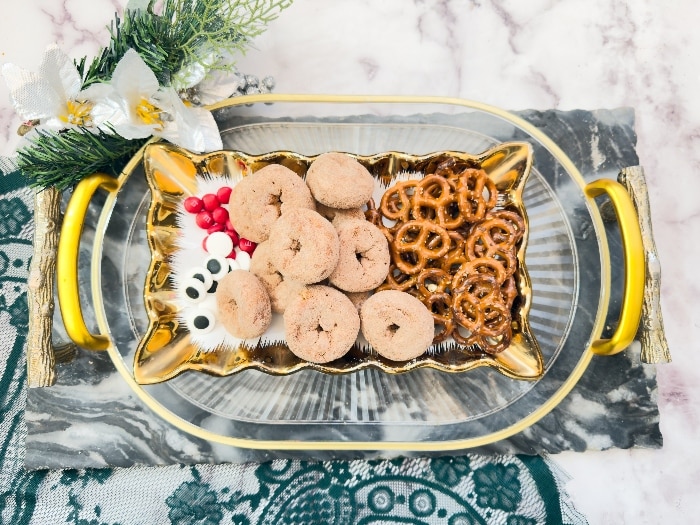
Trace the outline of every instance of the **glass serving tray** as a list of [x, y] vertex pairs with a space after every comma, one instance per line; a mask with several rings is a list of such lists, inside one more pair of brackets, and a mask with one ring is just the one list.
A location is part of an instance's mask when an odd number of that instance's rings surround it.
[[[599, 340], [609, 303], [609, 256], [603, 225], [592, 195], [613, 190], [585, 185], [579, 173], [557, 146], [533, 126], [503, 111], [473, 102], [455, 99], [400, 97], [260, 95], [234, 98], [213, 108], [223, 138], [224, 148], [259, 155], [280, 150], [312, 156], [328, 151], [343, 151], [362, 156], [393, 150], [418, 155], [448, 150], [477, 154], [503, 142], [527, 140], [534, 148], [536, 161], [522, 194], [530, 229], [525, 261], [532, 285], [532, 299], [528, 320], [542, 352], [544, 373], [538, 381], [516, 381], [487, 367], [463, 373], [445, 373], [428, 367], [397, 375], [370, 368], [351, 373], [333, 375], [306, 369], [281, 377], [249, 369], [224, 378], [188, 370], [164, 383], [143, 386], [134, 379], [135, 352], [150, 323], [144, 304], [144, 289], [150, 261], [146, 222], [151, 197], [143, 167], [143, 150], [132, 159], [106, 200], [96, 233], [91, 272], [91, 289], [99, 330], [108, 339], [107, 350], [123, 378], [151, 409], [177, 427], [205, 439], [234, 446], [265, 449], [451, 450], [483, 445], [518, 433], [550, 411], [573, 387], [589, 363], [597, 344], [605, 354], [621, 350], [619, 333], [609, 341]], [[637, 308], [635, 291], [631, 307], [623, 305], [619, 329], [629, 335]], [[625, 216], [617, 210], [622, 223], [637, 221], [626, 208]]]

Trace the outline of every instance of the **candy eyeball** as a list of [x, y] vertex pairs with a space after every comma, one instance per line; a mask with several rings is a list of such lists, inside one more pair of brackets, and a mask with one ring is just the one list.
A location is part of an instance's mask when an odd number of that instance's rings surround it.
[[218, 281], [228, 274], [231, 268], [229, 261], [225, 257], [217, 256], [212, 256], [207, 259], [205, 263], [205, 267], [211, 274], [214, 280]]
[[208, 287], [206, 287], [204, 282], [194, 277], [191, 277], [184, 280], [182, 284], [181, 291], [183, 298], [189, 302], [195, 304], [199, 303], [207, 297]]
[[207, 268], [203, 267], [193, 267], [186, 272], [184, 276], [185, 279], [193, 278], [198, 280], [202, 282], [207, 290], [211, 287], [214, 281], [213, 277], [211, 273]]
[[204, 335], [210, 332], [214, 329], [216, 322], [216, 318], [214, 314], [211, 310], [204, 308], [199, 308], [188, 314], [186, 321], [189, 329], [192, 334]]

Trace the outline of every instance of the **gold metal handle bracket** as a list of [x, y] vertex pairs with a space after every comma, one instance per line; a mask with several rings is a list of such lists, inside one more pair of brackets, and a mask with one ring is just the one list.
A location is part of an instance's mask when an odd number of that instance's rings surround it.
[[625, 276], [621, 307], [618, 325], [612, 337], [608, 339], [600, 339], [593, 342], [591, 348], [594, 353], [601, 355], [613, 355], [627, 348], [635, 338], [641, 317], [645, 282], [645, 259], [641, 232], [637, 215], [634, 206], [626, 189], [616, 181], [609, 179], [599, 179], [588, 184], [585, 189], [586, 194], [592, 198], [605, 194], [609, 197], [617, 217], [620, 230], [625, 268]]
[[92, 350], [105, 350], [109, 345], [109, 338], [103, 335], [93, 335], [86, 326], [81, 308], [78, 287], [78, 258], [80, 242], [86, 214], [91, 198], [100, 187], [111, 192], [116, 191], [118, 184], [117, 180], [109, 175], [99, 173], [82, 180], [76, 187], [65, 212], [59, 241], [57, 257], [57, 288], [59, 304], [65, 328], [68, 335], [78, 346]]

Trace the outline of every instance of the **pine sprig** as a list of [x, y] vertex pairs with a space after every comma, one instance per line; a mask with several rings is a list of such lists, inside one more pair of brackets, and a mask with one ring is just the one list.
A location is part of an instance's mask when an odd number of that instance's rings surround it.
[[52, 186], [62, 191], [74, 185], [83, 178], [97, 172], [104, 172], [117, 176], [128, 160], [129, 160], [147, 140], [128, 140], [118, 135], [101, 132], [93, 133], [79, 129], [70, 129], [58, 133], [54, 133], [38, 130], [30, 145], [18, 151], [17, 163], [19, 168], [29, 179], [32, 187], [46, 188]]
[[162, 85], [169, 85], [172, 75], [185, 65], [202, 61], [201, 49], [226, 56], [238, 52], [244, 53], [251, 39], [263, 32], [266, 25], [277, 17], [279, 12], [291, 4], [291, 0], [165, 0], [157, 14], [154, 10], [155, 0], [151, 0], [147, 10], [125, 11], [123, 20], [117, 16], [110, 26], [111, 39], [109, 46], [87, 66], [85, 58], [77, 65], [84, 79], [84, 86], [109, 79], [119, 60], [129, 48], [135, 49], [154, 72]]

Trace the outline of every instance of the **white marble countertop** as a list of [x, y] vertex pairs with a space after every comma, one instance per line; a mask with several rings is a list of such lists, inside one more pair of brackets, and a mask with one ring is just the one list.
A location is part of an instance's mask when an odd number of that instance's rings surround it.
[[[661, 450], [620, 450], [558, 454], [554, 459], [572, 478], [567, 487], [577, 508], [594, 524], [641, 523], [687, 523], [700, 513], [700, 457], [694, 448], [700, 438], [700, 382], [696, 381], [700, 355], [692, 351], [700, 317], [697, 301], [700, 283], [692, 272], [700, 250], [694, 243], [700, 215], [692, 169], [700, 166], [700, 103], [694, 102], [700, 78], [694, 67], [700, 58], [700, 35], [695, 29], [694, 3], [689, 0], [670, 2], [605, 0], [583, 1], [444, 0], [440, 1], [298, 0], [255, 42], [255, 48], [239, 61], [239, 68], [248, 74], [276, 76], [278, 93], [418, 94], [468, 98], [509, 109], [591, 109], [630, 106], [636, 110], [637, 151], [647, 175], [655, 237], [663, 270], [662, 301], [666, 330], [674, 362], [658, 367], [659, 399], [664, 446]], [[11, 2], [0, 18], [0, 60], [36, 70], [46, 45], [56, 41], [71, 57], [91, 56], [108, 40], [107, 25], [126, 0], [86, 0]], [[4, 85], [0, 86], [0, 154], [9, 154], [17, 142], [15, 131], [19, 125]]]

